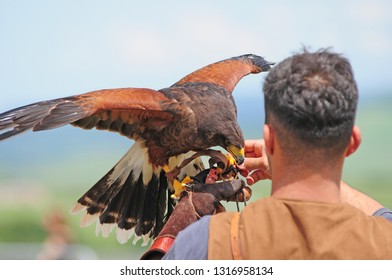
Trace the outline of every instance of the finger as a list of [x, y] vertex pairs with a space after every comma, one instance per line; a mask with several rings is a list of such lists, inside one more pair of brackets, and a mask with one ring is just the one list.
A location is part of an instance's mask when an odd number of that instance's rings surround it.
[[246, 158], [247, 157], [258, 157], [263, 155], [263, 151], [264, 141], [263, 139], [259, 139], [255, 140], [251, 139], [252, 140], [245, 140], [245, 145], [244, 150]]
[[266, 166], [266, 163], [264, 159], [262, 158], [245, 158], [244, 164], [243, 165], [246, 170], [250, 171], [258, 169], [260, 169], [264, 170], [268, 168], [268, 166]]
[[239, 168], [239, 172], [243, 177], [247, 177], [248, 176], [250, 172], [246, 169], [245, 168], [241, 168], [240, 170]]
[[251, 185], [261, 180], [271, 179], [271, 176], [262, 170], [257, 170], [252, 173], [246, 178], [249, 185]]
[[252, 140], [245, 140], [244, 151], [246, 153], [252, 153], [254, 152], [254, 148], [256, 144], [257, 140], [256, 140], [250, 139]]
[[247, 178], [246, 176], [247, 185], [252, 186], [255, 182], [253, 178], [249, 176]]

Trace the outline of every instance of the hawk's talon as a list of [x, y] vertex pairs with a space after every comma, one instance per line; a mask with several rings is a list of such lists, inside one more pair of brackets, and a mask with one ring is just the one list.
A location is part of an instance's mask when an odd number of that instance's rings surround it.
[[177, 179], [174, 179], [172, 184], [174, 189], [174, 193], [171, 196], [172, 199], [179, 199], [183, 191], [185, 191], [188, 187], [189, 189], [188, 184], [194, 181], [188, 176], [186, 176], [181, 182]]
[[224, 168], [218, 165], [216, 168], [216, 171], [219, 179], [222, 180], [226, 180], [237, 179], [238, 177], [238, 172], [236, 166], [237, 166], [236, 162], [234, 158], [231, 154], [224, 154], [226, 161], [225, 163], [221, 162], [219, 163], [224, 164]]
[[[206, 183], [217, 183], [218, 181], [222, 181], [234, 179], [238, 178], [238, 173], [236, 167], [236, 162], [234, 158], [231, 154], [223, 154], [217, 151], [210, 150], [206, 151], [215, 161], [216, 167], [211, 169], [209, 174], [207, 176]], [[179, 200], [183, 191], [190, 188], [188, 184], [195, 181], [194, 179], [188, 176], [181, 181], [179, 181], [177, 176], [179, 175], [181, 170], [190, 160], [199, 155], [197, 152], [195, 155], [188, 159], [184, 160], [182, 164], [170, 170], [168, 165], [163, 166], [163, 170], [166, 172], [166, 176], [173, 186], [174, 192], [170, 197], [175, 200]], [[237, 208], [239, 208], [238, 201], [237, 202]]]

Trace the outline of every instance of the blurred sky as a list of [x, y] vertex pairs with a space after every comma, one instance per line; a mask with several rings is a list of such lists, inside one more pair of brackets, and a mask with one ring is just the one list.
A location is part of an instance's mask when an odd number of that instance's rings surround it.
[[[392, 1], [373, 0], [283, 1], [246, 0], [238, 1], [219, 0], [177, 1], [73, 0], [61, 1], [37, 0], [33, 1], [0, 0], [0, 112], [36, 101], [66, 96], [103, 88], [120, 87], [148, 87], [157, 89], [169, 86], [185, 75], [205, 65], [222, 59], [247, 53], [255, 53], [277, 62], [306, 46], [314, 50], [330, 46], [346, 55], [352, 62], [361, 93], [368, 96], [392, 88], [390, 68], [392, 64]], [[262, 77], [252, 78], [247, 77], [240, 83], [249, 89], [247, 94], [260, 94]]]

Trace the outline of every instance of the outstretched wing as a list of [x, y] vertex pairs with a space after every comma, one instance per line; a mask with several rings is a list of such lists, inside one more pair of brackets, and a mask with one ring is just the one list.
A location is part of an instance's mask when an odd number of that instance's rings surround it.
[[132, 138], [136, 125], [138, 130], [148, 127], [154, 127], [158, 130], [173, 120], [173, 112], [165, 112], [161, 107], [162, 102], [170, 102], [163, 93], [151, 89], [141, 88], [120, 88], [118, 89], [107, 89], [95, 91], [79, 95], [63, 98], [39, 102], [14, 109], [4, 113], [0, 114], [0, 140], [8, 138], [28, 130], [38, 131], [56, 128], [68, 124], [72, 124], [82, 128], [89, 129], [93, 128], [102, 129], [118, 132], [128, 137]]
[[188, 83], [210, 83], [218, 85], [225, 88], [229, 92], [231, 93], [238, 82], [245, 76], [252, 73], [259, 73], [263, 71], [268, 71], [274, 63], [266, 61], [263, 57], [251, 54], [247, 54], [220, 61], [206, 66], [189, 74], [177, 82], [172, 86], [179, 86]]

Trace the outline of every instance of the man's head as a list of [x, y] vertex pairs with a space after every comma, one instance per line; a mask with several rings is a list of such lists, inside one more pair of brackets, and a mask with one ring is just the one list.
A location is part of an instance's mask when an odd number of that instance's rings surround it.
[[323, 49], [312, 54], [306, 50], [302, 53], [294, 55], [286, 59], [277, 65], [271, 70], [266, 78], [264, 85], [266, 124], [272, 126], [283, 151], [289, 155], [298, 157], [305, 151], [317, 151], [329, 156], [347, 154], [347, 150], [352, 134], [358, 100], [358, 92], [351, 66], [347, 59], [338, 54]]

